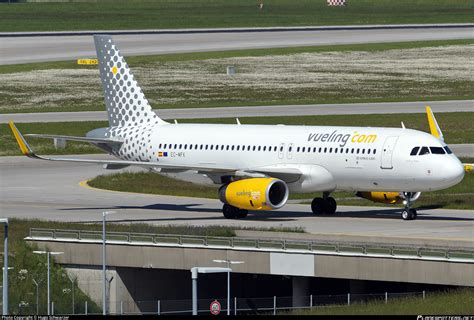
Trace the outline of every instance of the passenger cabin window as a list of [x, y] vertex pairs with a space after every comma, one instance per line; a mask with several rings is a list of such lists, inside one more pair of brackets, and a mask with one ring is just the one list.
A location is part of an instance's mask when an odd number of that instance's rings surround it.
[[431, 154], [430, 153], [430, 152], [428, 148], [429, 147], [422, 147], [419, 153], [419, 155]]
[[448, 146], [445, 146], [444, 148], [447, 154], [452, 154], [452, 152]]
[[445, 154], [445, 150], [441, 147], [430, 147], [430, 150], [432, 154]]

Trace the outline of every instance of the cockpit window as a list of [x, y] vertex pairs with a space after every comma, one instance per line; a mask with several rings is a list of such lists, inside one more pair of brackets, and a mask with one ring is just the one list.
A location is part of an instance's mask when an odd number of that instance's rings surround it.
[[414, 156], [418, 153], [419, 147], [414, 147], [411, 152], [410, 155], [413, 156]]
[[431, 153], [434, 154], [445, 154], [445, 150], [441, 147], [430, 147]]
[[422, 147], [419, 154], [420, 155], [430, 154], [430, 152], [428, 148], [429, 147]]
[[444, 149], [445, 149], [447, 154], [452, 154], [452, 152], [448, 146], [445, 146]]

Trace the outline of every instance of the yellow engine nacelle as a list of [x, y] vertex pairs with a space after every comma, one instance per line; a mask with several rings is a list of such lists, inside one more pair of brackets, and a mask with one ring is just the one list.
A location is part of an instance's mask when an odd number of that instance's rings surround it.
[[376, 202], [388, 204], [395, 204], [402, 203], [404, 199], [400, 194], [399, 192], [358, 192], [355, 194], [359, 197], [367, 199]]
[[281, 208], [287, 201], [289, 193], [287, 184], [281, 180], [273, 178], [252, 178], [235, 181], [222, 186], [219, 190], [219, 197], [222, 202], [241, 209], [252, 210], [271, 210]]

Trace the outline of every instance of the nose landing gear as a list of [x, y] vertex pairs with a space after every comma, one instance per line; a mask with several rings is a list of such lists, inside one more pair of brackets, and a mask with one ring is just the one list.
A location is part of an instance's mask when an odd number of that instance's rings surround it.
[[323, 194], [323, 198], [314, 198], [311, 204], [311, 208], [313, 213], [317, 215], [320, 214], [333, 214], [335, 213], [337, 208], [337, 204], [334, 198], [330, 197], [328, 192], [324, 192]]
[[405, 220], [415, 220], [417, 217], [417, 212], [415, 209], [411, 208], [411, 196], [410, 194], [406, 194], [405, 201], [404, 199], [403, 203], [405, 207], [401, 214], [402, 219]]

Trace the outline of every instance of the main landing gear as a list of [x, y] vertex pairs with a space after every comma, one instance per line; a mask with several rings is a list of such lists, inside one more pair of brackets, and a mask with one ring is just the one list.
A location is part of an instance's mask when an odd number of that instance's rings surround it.
[[331, 214], [331, 215], [335, 213], [337, 208], [337, 204], [334, 198], [330, 197], [328, 192], [324, 192], [323, 194], [323, 198], [314, 198], [311, 204], [311, 208], [313, 213], [317, 215], [320, 214]]
[[405, 220], [415, 220], [417, 217], [417, 212], [415, 209], [411, 208], [411, 204], [410, 197], [411, 196], [407, 195], [405, 201], [404, 199], [403, 203], [405, 207], [401, 214], [402, 219]]
[[225, 218], [230, 219], [240, 219], [245, 218], [248, 214], [248, 210], [242, 209], [232, 206], [228, 204], [224, 204], [223, 207], [223, 214]]

